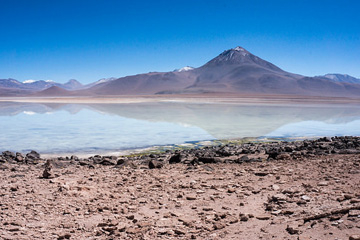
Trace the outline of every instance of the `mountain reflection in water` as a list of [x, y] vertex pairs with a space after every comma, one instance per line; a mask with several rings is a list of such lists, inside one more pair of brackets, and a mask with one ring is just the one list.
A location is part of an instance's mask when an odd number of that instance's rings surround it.
[[54, 104], [0, 102], [0, 125], [2, 132], [0, 139], [0, 150], [24, 151], [32, 149], [45, 153], [96, 153], [122, 150], [123, 149], [142, 148], [155, 145], [178, 144], [190, 141], [217, 139], [230, 139], [248, 137], [289, 137], [347, 135], [360, 135], [360, 106], [351, 105], [248, 105], [218, 103], [220, 104], [176, 103], [163, 102], [149, 103], [113, 104]]

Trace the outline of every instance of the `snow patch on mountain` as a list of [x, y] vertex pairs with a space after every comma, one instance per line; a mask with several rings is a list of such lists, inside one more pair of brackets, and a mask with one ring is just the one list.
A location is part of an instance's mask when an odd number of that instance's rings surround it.
[[23, 81], [24, 84], [30, 84], [36, 82], [36, 80], [32, 80], [31, 79]]
[[189, 66], [185, 66], [185, 67], [179, 69], [173, 70], [176, 72], [181, 72], [190, 71], [194, 69], [194, 68]]

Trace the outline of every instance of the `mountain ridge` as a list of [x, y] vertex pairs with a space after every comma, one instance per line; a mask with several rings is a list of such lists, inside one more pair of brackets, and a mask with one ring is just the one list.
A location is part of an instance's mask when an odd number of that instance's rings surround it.
[[[288, 72], [269, 62], [254, 55], [242, 47], [238, 46], [224, 51], [198, 68], [186, 67], [176, 70], [168, 72], [154, 72], [139, 74], [117, 78], [107, 78], [101, 79], [91, 84], [83, 85], [75, 80], [71, 80], [67, 83], [63, 84], [45, 82], [64, 89], [71, 90], [71, 95], [87, 96], [110, 95], [144, 95], [167, 94], [191, 94], [214, 93], [249, 94], [262, 94], [316, 96], [353, 97], [360, 97], [360, 80], [358, 83], [356, 78], [346, 75], [341, 76], [328, 74], [321, 76], [310, 77]], [[8, 79], [6, 84], [2, 86], [0, 81], [0, 87], [10, 87], [16, 88], [23, 85], [14, 79]], [[52, 91], [44, 92], [44, 88], [38, 91], [41, 96], [45, 94], [51, 94]], [[57, 89], [56, 93], [68, 95], [68, 93]], [[24, 87], [22, 90], [33, 90]], [[25, 85], [30, 85], [35, 83], [29, 83]]]

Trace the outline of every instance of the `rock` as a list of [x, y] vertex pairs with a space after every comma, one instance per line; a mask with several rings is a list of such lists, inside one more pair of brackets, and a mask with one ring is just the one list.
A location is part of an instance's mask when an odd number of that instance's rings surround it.
[[54, 175], [52, 171], [52, 162], [51, 160], [47, 160], [45, 164], [44, 165], [45, 168], [42, 175], [43, 178], [48, 179], [54, 178]]
[[211, 172], [215, 171], [213, 170], [215, 169], [207, 165], [203, 165], [199, 167], [201, 167], [201, 168], [207, 171]]
[[237, 191], [236, 190], [235, 188], [228, 188], [227, 192], [229, 193], [233, 193]]
[[351, 235], [349, 238], [349, 240], [360, 240], [360, 235]]
[[255, 172], [255, 175], [258, 176], [265, 176], [269, 174], [268, 172]]
[[271, 200], [275, 202], [286, 202], [287, 196], [283, 194], [276, 194], [272, 196]]
[[360, 216], [360, 210], [350, 210], [348, 214], [350, 216]]
[[185, 235], [185, 232], [183, 231], [178, 229], [174, 229], [174, 233], [178, 235]]
[[311, 198], [309, 196], [305, 195], [304, 195], [300, 197], [302, 198], [301, 199], [308, 202], [308, 200], [309, 202]]
[[193, 220], [182, 217], [177, 220], [183, 223], [183, 225], [184, 225], [188, 227], [192, 227], [193, 225], [194, 220], [193, 222]]
[[199, 162], [206, 163], [218, 163], [222, 161], [218, 158], [214, 157], [199, 157], [198, 160]]
[[269, 220], [270, 218], [270, 216], [266, 215], [260, 215], [255, 217], [258, 219], [261, 220]]
[[203, 211], [212, 211], [214, 209], [210, 207], [205, 207], [204, 206]]
[[328, 186], [328, 182], [324, 181], [320, 182], [319, 181], [318, 186]]
[[26, 158], [25, 159], [26, 163], [31, 163], [36, 164], [38, 159], [39, 161], [41, 158], [40, 159], [40, 154], [35, 151], [32, 150], [31, 152], [26, 154]]
[[141, 228], [131, 227], [130, 227], [126, 229], [126, 233], [131, 234], [136, 234], [141, 232], [143, 230]]
[[354, 196], [350, 194], [345, 194], [344, 197], [347, 201], [348, 200], [354, 198]]
[[272, 184], [272, 189], [276, 191], [280, 190], [280, 187], [278, 185], [274, 184], [273, 186]]
[[118, 158], [117, 165], [121, 165], [125, 164], [127, 160], [123, 158], [120, 158], [119, 160]]
[[105, 166], [109, 166], [116, 165], [117, 163], [117, 161], [112, 159], [113, 158], [107, 157], [102, 157], [101, 161], [98, 162], [98, 164], [105, 165]]
[[250, 160], [248, 156], [246, 155], [243, 156], [236, 160], [234, 161], [237, 163], [249, 162]]
[[234, 216], [231, 216], [227, 218], [228, 222], [231, 224], [237, 223], [239, 220], [238, 218]]
[[169, 162], [170, 164], [179, 163], [184, 159], [184, 158], [183, 154], [179, 153], [176, 154], [170, 157]]
[[217, 222], [213, 224], [214, 231], [215, 230], [217, 230], [225, 228], [226, 225], [224, 223], [220, 222]]
[[282, 153], [278, 155], [277, 155], [276, 159], [279, 160], [290, 160], [291, 159], [291, 155], [288, 153]]
[[14, 153], [10, 151], [6, 151], [2, 152], [3, 157], [6, 159], [12, 159], [10, 160], [15, 159], [15, 157], [16, 157]]
[[162, 168], [163, 167], [163, 163], [157, 160], [150, 160], [148, 165], [150, 169], [158, 168]]
[[57, 238], [58, 240], [69, 239], [71, 238], [71, 234], [65, 234], [63, 235], [62, 235]]
[[248, 221], [249, 220], [248, 216], [244, 215], [241, 215], [240, 217], [240, 221]]
[[287, 232], [292, 235], [297, 234], [299, 234], [299, 230], [289, 226], [289, 224], [286, 229]]
[[18, 162], [23, 162], [24, 161], [24, 157], [21, 153], [17, 152], [16, 151], [16, 156], [15, 160]]
[[185, 199], [190, 200], [196, 200], [196, 196], [194, 195], [189, 195], [185, 197], [187, 198]]

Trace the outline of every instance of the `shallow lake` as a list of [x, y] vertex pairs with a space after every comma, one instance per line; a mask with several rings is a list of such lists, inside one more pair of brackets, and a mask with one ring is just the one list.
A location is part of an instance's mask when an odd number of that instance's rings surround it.
[[43, 154], [67, 155], [72, 154], [98, 154], [114, 152], [119, 152], [123, 150], [144, 148], [152, 146], [179, 144], [196, 141], [222, 139], [237, 139], [247, 137], [272, 138], [285, 138], [354, 135], [360, 136], [360, 106], [351, 104], [345, 105], [248, 105], [224, 103], [192, 103], [170, 102], [142, 103], [112, 104], [67, 104], [51, 103], [47, 104], [31, 103], [0, 102], [0, 151], [8, 150], [23, 152], [35, 150]]

